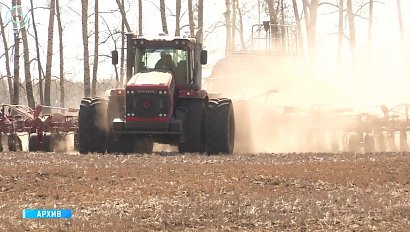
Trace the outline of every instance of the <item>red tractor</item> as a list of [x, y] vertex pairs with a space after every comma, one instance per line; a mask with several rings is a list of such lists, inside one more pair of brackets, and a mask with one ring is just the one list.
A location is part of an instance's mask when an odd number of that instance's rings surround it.
[[[78, 140], [80, 153], [96, 152], [105, 153], [152, 153], [154, 142], [178, 146], [179, 152], [195, 152], [212, 154], [223, 153], [232, 153], [234, 147], [235, 125], [233, 108], [231, 100], [226, 98], [209, 99], [207, 92], [201, 88], [202, 76], [202, 65], [207, 64], [207, 52], [202, 49], [202, 44], [197, 42], [195, 38], [186, 38], [162, 36], [155, 38], [145, 38], [139, 37], [134, 34], [127, 34], [127, 66], [126, 71], [127, 83], [124, 88], [111, 89], [108, 99], [98, 98], [84, 98], [81, 102], [79, 114]], [[115, 50], [112, 54], [114, 65], [118, 63], [118, 54]]]

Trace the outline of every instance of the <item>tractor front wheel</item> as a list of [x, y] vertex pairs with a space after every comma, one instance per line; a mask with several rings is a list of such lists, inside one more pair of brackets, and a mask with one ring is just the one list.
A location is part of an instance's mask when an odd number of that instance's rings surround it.
[[186, 119], [184, 123], [185, 140], [186, 141], [178, 144], [179, 152], [201, 152], [199, 153], [205, 152], [205, 137], [204, 128], [206, 108], [204, 100], [200, 99], [182, 99], [179, 105], [181, 107], [185, 107], [187, 111], [186, 112]]

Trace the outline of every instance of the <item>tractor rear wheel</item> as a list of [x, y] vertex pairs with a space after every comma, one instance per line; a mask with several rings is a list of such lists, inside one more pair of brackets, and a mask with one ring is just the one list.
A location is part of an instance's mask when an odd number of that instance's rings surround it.
[[223, 98], [222, 99], [210, 100], [208, 104], [208, 108], [206, 116], [206, 149], [208, 154], [219, 154], [217, 153], [231, 154], [233, 153], [235, 136], [235, 120], [232, 102], [229, 99]]
[[39, 145], [38, 135], [35, 133], [34, 133], [30, 135], [29, 140], [29, 151], [32, 152], [33, 152], [40, 150], [38, 149]]
[[84, 154], [90, 152], [95, 152], [104, 153], [106, 148], [105, 144], [106, 134], [106, 100], [99, 98], [90, 99], [86, 98], [81, 101], [79, 114], [78, 125], [78, 137], [79, 149], [80, 153]]
[[42, 146], [41, 150], [47, 152], [54, 152], [54, 145], [55, 143], [54, 138], [51, 133], [46, 133], [43, 137], [42, 142]]
[[183, 153], [184, 152], [198, 152], [200, 153], [205, 152], [205, 138], [204, 127], [206, 112], [206, 108], [204, 100], [200, 99], [181, 99], [179, 105], [181, 107], [186, 107], [187, 110], [186, 115], [186, 119], [184, 123], [185, 142], [178, 144], [179, 152]]

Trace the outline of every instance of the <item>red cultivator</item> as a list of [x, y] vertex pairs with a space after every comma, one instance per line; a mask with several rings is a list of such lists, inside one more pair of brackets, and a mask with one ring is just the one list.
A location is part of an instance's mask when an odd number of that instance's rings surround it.
[[55, 109], [69, 112], [78, 112], [78, 109], [50, 107], [38, 105], [34, 110], [27, 106], [21, 105], [14, 105], [2, 104], [0, 111], [0, 126], [1, 138], [0, 151], [4, 151], [7, 146], [9, 151], [35, 151], [39, 150], [44, 151], [65, 150], [70, 149], [70, 146], [74, 147], [76, 143], [77, 119], [77, 115], [68, 115], [60, 113], [42, 114], [41, 115], [43, 108]]

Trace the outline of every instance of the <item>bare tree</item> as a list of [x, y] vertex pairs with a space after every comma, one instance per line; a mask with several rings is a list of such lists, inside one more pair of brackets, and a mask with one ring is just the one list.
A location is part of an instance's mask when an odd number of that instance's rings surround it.
[[235, 52], [235, 48], [236, 40], [235, 42], [236, 32], [236, 22], [237, 6], [237, 2], [236, 0], [232, 0], [232, 11], [231, 28], [232, 32], [231, 33], [231, 46], [233, 46], [229, 49], [233, 52]]
[[336, 62], [337, 68], [337, 75], [339, 78], [341, 74], [340, 72], [341, 68], [342, 54], [343, 43], [344, 35], [344, 1], [346, 0], [339, 0], [339, 13], [338, 32], [338, 40], [337, 59], [337, 64]]
[[59, 82], [60, 88], [60, 105], [61, 107], [65, 107], [65, 89], [64, 60], [64, 55], [63, 36], [63, 32], [60, 9], [59, 0], [56, 0], [56, 16], [58, 28], [59, 46], [59, 69], [60, 75], [59, 79], [60, 83]]
[[347, 0], [347, 6], [348, 18], [349, 30], [349, 34], [350, 48], [352, 52], [354, 52], [356, 45], [355, 27], [354, 19], [355, 15], [354, 11], [353, 13], [352, 0]]
[[368, 33], [368, 41], [371, 46], [372, 43], [372, 35], [373, 19], [373, 8], [374, 0], [369, 0], [369, 16]]
[[239, 0], [237, 0], [237, 7], [239, 19], [239, 35], [241, 43], [241, 47], [243, 51], [244, 49], [245, 51], [246, 47], [244, 36], [244, 30], [243, 17], [244, 13], [242, 11], [242, 7], [240, 7], [239, 2]]
[[83, 49], [83, 55], [84, 75], [84, 95], [85, 97], [89, 97], [91, 95], [90, 76], [89, 58], [88, 39], [88, 0], [83, 0], [81, 1], [82, 7], [82, 15], [81, 13], [82, 21], [82, 29]]
[[230, 13], [231, 4], [230, 0], [225, 0], [225, 5], [226, 9], [225, 16], [226, 34], [226, 46], [225, 55], [229, 55], [231, 52], [231, 50], [230, 50], [232, 46], [231, 45], [232, 41], [231, 28], [231, 11]]
[[[122, 17], [123, 23], [125, 24], [125, 28], [126, 27], [128, 32], [131, 32], [132, 31], [126, 16], [125, 7], [124, 9], [124, 5], [123, 1], [121, 4], [120, 0], [116, 0], [118, 6]], [[142, 11], [142, 2], [140, 5], [140, 11]], [[140, 17], [142, 17], [142, 12], [140, 12]], [[141, 27], [142, 29], [142, 26]]]
[[124, 0], [122, 0], [121, 5], [124, 12], [124, 14], [121, 21], [121, 51], [120, 70], [120, 83], [121, 87], [124, 83], [124, 81], [125, 69], [124, 71], [125, 63], [125, 53], [124, 49], [125, 45], [125, 26], [127, 23], [126, 16], [125, 18]]
[[195, 29], [194, 16], [193, 5], [192, 0], [188, 0], [188, 13], [189, 23], [190, 37], [195, 37], [195, 36], [194, 27]]
[[404, 38], [404, 31], [403, 22], [402, 13], [401, 4], [401, 0], [397, 0], [397, 4], [398, 20], [399, 23], [400, 37], [403, 44]]
[[165, 34], [168, 34], [168, 30], [167, 21], [165, 10], [166, 10], [165, 0], [160, 0], [160, 11], [161, 15], [162, 29]]
[[40, 104], [44, 104], [43, 82], [42, 71], [42, 69], [40, 55], [39, 42], [37, 28], [35, 21], [34, 11], [33, 0], [30, 0], [31, 8], [31, 16], [32, 24], [34, 32], [34, 36], [36, 48], [37, 67], [38, 71], [38, 81], [39, 85], [38, 89], [40, 98]]
[[[13, 88], [13, 93], [12, 104], [19, 104], [19, 85], [20, 79], [19, 74], [20, 66], [19, 59], [20, 55], [19, 32], [17, 25], [14, 25], [14, 69]], [[21, 5], [21, 1], [19, 0], [12, 0], [12, 6], [14, 7], [19, 6]]]
[[96, 96], [97, 82], [98, 61], [98, 57], [99, 35], [99, 19], [99, 15], [98, 11], [99, 7], [98, 4], [99, 0], [95, 0], [95, 4], [94, 11], [95, 9], [94, 18], [94, 54], [92, 79], [92, 96]]
[[30, 71], [30, 65], [29, 48], [27, 36], [27, 31], [25, 27], [21, 28], [21, 29], [23, 45], [23, 57], [24, 61], [25, 81], [26, 91], [28, 106], [32, 108], [33, 110], [35, 107], [35, 102], [34, 98], [33, 89]]
[[296, 24], [297, 40], [299, 50], [303, 55], [303, 50], [304, 50], [303, 46], [302, 33], [301, 24], [301, 20], [299, 14], [299, 12], [296, 0], [292, 0], [292, 3], [295, 20]]
[[203, 43], [204, 21], [204, 9], [203, 0], [198, 0], [198, 28], [200, 31], [200, 43]]
[[139, 0], [139, 6], [138, 8], [139, 12], [138, 16], [139, 14], [139, 19], [138, 23], [139, 25], [138, 30], [139, 28], [139, 35], [143, 35], [143, 7], [142, 0]]
[[6, 38], [5, 29], [4, 25], [3, 20], [0, 13], [0, 32], [2, 36], [4, 51], [6, 72], [8, 85], [8, 89], [9, 93], [10, 103], [12, 103], [13, 89], [12, 77], [11, 73], [10, 64], [10, 58], [8, 44]]
[[176, 0], [176, 13], [175, 17], [176, 21], [175, 22], [175, 36], [180, 36], [180, 25], [181, 9], [181, 0]]

